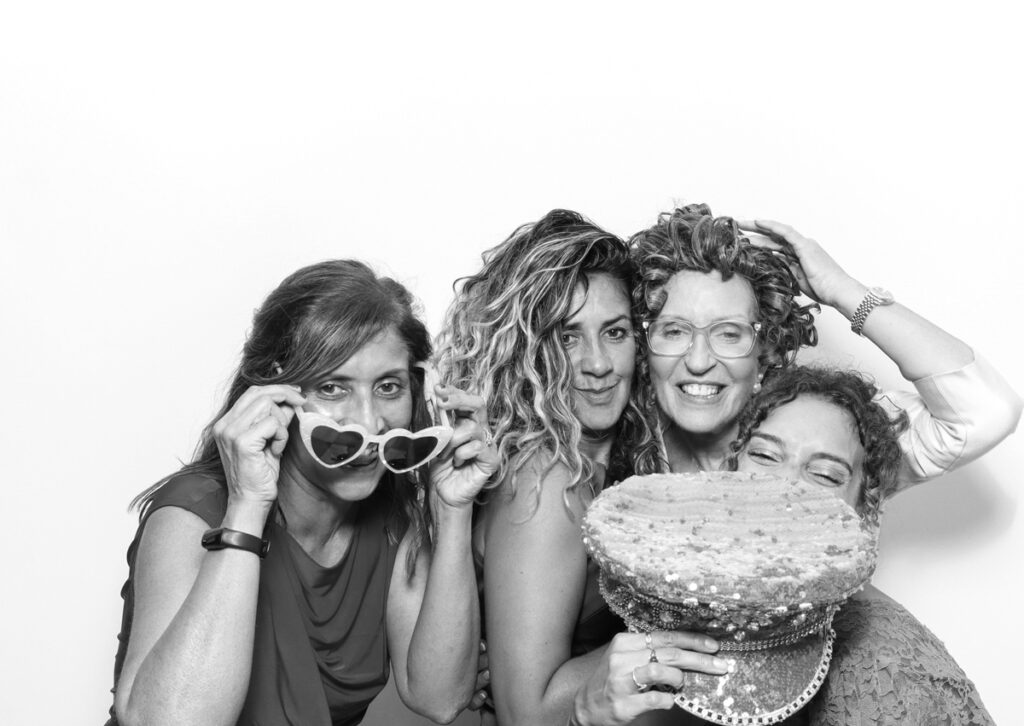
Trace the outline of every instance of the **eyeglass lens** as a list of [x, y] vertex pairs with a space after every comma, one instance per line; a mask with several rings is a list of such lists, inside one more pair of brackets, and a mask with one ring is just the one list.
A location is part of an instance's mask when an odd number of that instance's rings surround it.
[[755, 339], [755, 329], [750, 324], [736, 321], [721, 321], [699, 329], [686, 321], [675, 320], [653, 321], [648, 331], [649, 344], [653, 352], [662, 355], [684, 355], [691, 347], [697, 333], [705, 335], [712, 352], [717, 356], [725, 358], [743, 357], [752, 350]]
[[[330, 466], [346, 461], [359, 453], [364, 444], [365, 439], [360, 433], [353, 431], [340, 432], [327, 426], [315, 426], [309, 436], [314, 455], [323, 463]], [[396, 436], [388, 440], [382, 448], [382, 459], [391, 467], [398, 470], [415, 468], [428, 459], [437, 447], [438, 437], [422, 435], [416, 438], [405, 436]]]
[[311, 443], [314, 455], [323, 463], [329, 465], [337, 464], [356, 455], [364, 444], [364, 437], [357, 432], [352, 431], [340, 432], [326, 426], [315, 426], [310, 435]]
[[410, 438], [402, 436], [391, 439], [385, 443], [382, 452], [383, 459], [392, 468], [401, 470], [417, 466], [424, 461], [432, 454], [438, 443], [437, 437], [427, 436], [419, 438]]

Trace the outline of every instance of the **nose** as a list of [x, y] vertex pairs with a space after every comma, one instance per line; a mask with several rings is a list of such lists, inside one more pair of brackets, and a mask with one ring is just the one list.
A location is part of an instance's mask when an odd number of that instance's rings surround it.
[[381, 434], [386, 428], [384, 419], [378, 408], [376, 398], [371, 394], [358, 393], [352, 397], [343, 413], [343, 418], [340, 423], [344, 425], [351, 424], [359, 424], [372, 434]]
[[689, 349], [684, 355], [684, 360], [688, 371], [696, 375], [705, 373], [715, 366], [717, 361], [710, 348], [710, 344], [704, 331], [696, 331]]
[[612, 361], [600, 339], [585, 341], [580, 362], [581, 372], [597, 377], [602, 377], [608, 375], [613, 369]]

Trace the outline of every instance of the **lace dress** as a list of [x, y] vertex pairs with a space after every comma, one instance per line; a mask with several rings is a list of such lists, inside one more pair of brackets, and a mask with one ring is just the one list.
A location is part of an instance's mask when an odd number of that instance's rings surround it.
[[820, 692], [805, 710], [810, 726], [853, 726], [861, 724], [911, 726], [994, 725], [983, 704], [977, 690], [938, 638], [903, 607], [874, 588], [845, 604], [833, 623], [837, 636], [830, 672]]

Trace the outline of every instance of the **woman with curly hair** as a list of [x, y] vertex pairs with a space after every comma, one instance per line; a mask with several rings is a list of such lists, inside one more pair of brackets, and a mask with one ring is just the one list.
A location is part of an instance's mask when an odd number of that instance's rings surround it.
[[[500, 724], [565, 724], [573, 713], [573, 701], [580, 692], [588, 718], [607, 720], [611, 702], [601, 689], [610, 663], [632, 667], [649, 662], [649, 651], [642, 635], [621, 634], [623, 623], [609, 611], [599, 592], [596, 565], [588, 559], [579, 534], [579, 516], [596, 493], [631, 473], [631, 452], [653, 444], [650, 426], [630, 396], [635, 382], [636, 342], [630, 311], [631, 264], [625, 243], [573, 212], [555, 209], [536, 223], [520, 227], [500, 245], [484, 254], [482, 271], [463, 280], [448, 314], [440, 348], [441, 373], [454, 385], [480, 394], [487, 403], [488, 422], [499, 445], [498, 487], [478, 513], [473, 546], [483, 567], [483, 610], [494, 704]], [[657, 633], [663, 683], [677, 685], [678, 667], [723, 674], [726, 665], [711, 658], [717, 644], [706, 638], [685, 633]], [[672, 705], [671, 694], [651, 692], [631, 701], [626, 708], [631, 715]]]
[[[878, 388], [855, 372], [793, 365], [774, 374], [742, 413], [729, 468], [799, 479], [824, 486], [855, 508], [861, 517], [877, 528], [884, 502], [897, 491], [903, 456], [899, 440], [909, 426], [905, 412], [893, 416], [877, 402]], [[844, 604], [832, 624], [838, 635], [830, 673], [821, 690], [801, 714], [814, 726], [836, 726], [854, 723], [890, 724], [993, 724], [976, 689], [937, 637], [900, 605], [870, 585]]]
[[[810, 305], [800, 305], [796, 298], [801, 292], [850, 318], [852, 331], [867, 337], [892, 359], [918, 392], [888, 392], [876, 401], [892, 416], [906, 415], [910, 425], [898, 438], [902, 459], [887, 494], [940, 475], [981, 456], [1013, 431], [1021, 413], [1022, 401], [1002, 377], [964, 343], [895, 301], [888, 291], [866, 287], [849, 275], [817, 244], [786, 225], [764, 221], [740, 224], [728, 217], [714, 217], [706, 205], [692, 205], [661, 216], [656, 225], [633, 236], [630, 244], [639, 279], [634, 289], [634, 315], [643, 321], [639, 401], [656, 409], [660, 441], [637, 450], [637, 473], [690, 472], [721, 468], [732, 452], [731, 444], [740, 432], [740, 413], [754, 394], [792, 363], [799, 348], [818, 342]], [[872, 620], [848, 621], [844, 633], [867, 648], [884, 646]], [[841, 648], [828, 688], [846, 691], [845, 681], [859, 670], [844, 667]]]
[[714, 217], [707, 205], [690, 205], [662, 215], [656, 225], [633, 236], [630, 242], [639, 280], [633, 291], [635, 316], [643, 321], [640, 400], [656, 406], [663, 447], [649, 445], [638, 454], [637, 469], [644, 474], [667, 469], [676, 472], [720, 469], [736, 436], [738, 414], [771, 371], [791, 364], [800, 347], [818, 342], [811, 311], [818, 306], [798, 304], [800, 292], [850, 318], [852, 331], [873, 341], [917, 388], [918, 394], [888, 393], [884, 403], [894, 411], [906, 409], [912, 426], [900, 440], [905, 454], [897, 485], [899, 489], [939, 475], [982, 455], [1013, 431], [1021, 413], [1021, 400], [1003, 378], [966, 344], [895, 301], [888, 291], [867, 287], [846, 273], [816, 242], [779, 223], [763, 221], [739, 224], [730, 217]]

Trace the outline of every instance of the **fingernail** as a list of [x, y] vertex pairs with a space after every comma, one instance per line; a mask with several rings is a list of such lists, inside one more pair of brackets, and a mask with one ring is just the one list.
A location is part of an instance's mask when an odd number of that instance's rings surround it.
[[717, 650], [719, 647], [718, 642], [711, 638], [705, 638], [703, 644], [706, 649], [713, 650]]
[[712, 660], [714, 667], [724, 670], [729, 670], [730, 664], [724, 659], [716, 657]]
[[486, 652], [487, 648], [486, 641], [482, 640], [480, 642], [480, 646], [479, 648], [480, 652]]
[[485, 669], [481, 674], [484, 679], [489, 680], [490, 676], [489, 669]]

